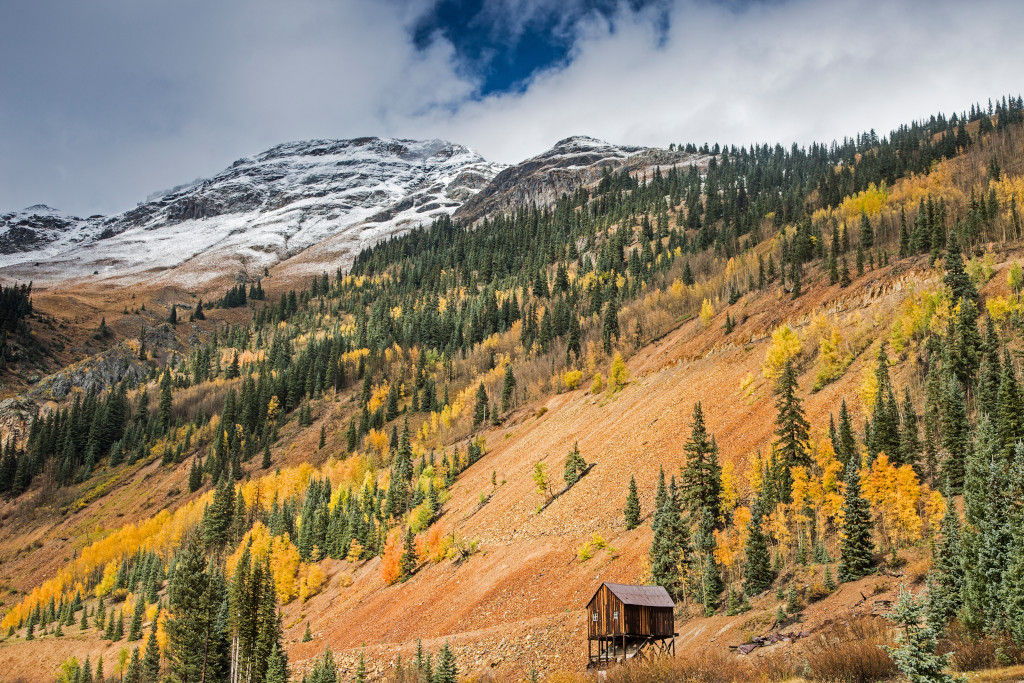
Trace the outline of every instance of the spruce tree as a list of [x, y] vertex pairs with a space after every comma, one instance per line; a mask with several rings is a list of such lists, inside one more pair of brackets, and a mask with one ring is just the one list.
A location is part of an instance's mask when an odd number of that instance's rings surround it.
[[456, 683], [458, 676], [458, 669], [455, 656], [447, 642], [442, 647], [438, 654], [437, 661], [433, 674], [432, 683]]
[[502, 405], [501, 409], [503, 413], [511, 409], [517, 384], [516, 379], [513, 373], [512, 364], [510, 363], [506, 366], [501, 397]]
[[282, 654], [281, 649], [275, 644], [268, 659], [266, 675], [264, 681], [266, 683], [288, 683], [289, 674], [286, 660]]
[[714, 441], [714, 437], [707, 432], [704, 421], [701, 403], [697, 402], [693, 407], [690, 436], [684, 447], [687, 457], [685, 465], [681, 469], [681, 495], [684, 509], [695, 517], [703, 510], [707, 510], [713, 523], [716, 524], [721, 513], [721, 470], [717, 456], [717, 447]]
[[403, 549], [400, 558], [400, 565], [401, 577], [403, 581], [408, 579], [413, 573], [418, 563], [418, 560], [415, 545], [415, 537], [410, 524], [407, 528]]
[[128, 639], [131, 643], [142, 638], [142, 622], [145, 606], [145, 602], [141, 595], [136, 598], [133, 614], [128, 633]]
[[142, 670], [147, 681], [158, 681], [160, 669], [160, 650], [157, 639], [157, 621], [154, 619], [146, 644], [145, 652], [142, 661]]
[[790, 471], [791, 467], [810, 465], [810, 457], [808, 452], [809, 424], [806, 418], [799, 398], [796, 394], [797, 386], [797, 375], [792, 360], [787, 360], [775, 386], [777, 415], [776, 420], [776, 436], [775, 449], [781, 469], [780, 497], [783, 502], [789, 502], [792, 485]]
[[476, 394], [476, 401], [473, 416], [473, 421], [474, 427], [478, 427], [487, 418], [488, 408], [488, 397], [486, 389], [482, 381], [478, 387]]
[[747, 528], [748, 536], [745, 551], [744, 578], [744, 591], [747, 595], [754, 596], [768, 590], [774, 578], [771, 567], [768, 546], [768, 539], [763, 527], [763, 514], [760, 501], [756, 499], [752, 505], [751, 518]]
[[840, 563], [837, 577], [841, 583], [856, 580], [870, 573], [873, 565], [874, 547], [871, 538], [872, 525], [869, 504], [861, 495], [861, 487], [858, 467], [852, 466], [847, 468], [844, 490], [843, 520], [840, 541]]
[[936, 632], [941, 633], [949, 622], [958, 612], [962, 604], [962, 594], [964, 579], [959, 516], [954, 506], [954, 501], [950, 500], [941, 524], [941, 535], [934, 547], [931, 567], [927, 578], [928, 594], [929, 598], [926, 607], [927, 618], [930, 625]]
[[896, 637], [897, 647], [885, 647], [899, 670], [913, 683], [955, 683], [961, 679], [945, 672], [954, 653], [949, 653], [941, 656], [936, 654], [937, 640], [936, 632], [924, 618], [924, 608], [921, 601], [917, 599], [905, 587], [901, 587], [899, 598], [891, 613], [885, 617], [904, 630]]
[[625, 524], [627, 530], [635, 529], [640, 524], [641, 511], [635, 477], [631, 475], [630, 483], [624, 511]]

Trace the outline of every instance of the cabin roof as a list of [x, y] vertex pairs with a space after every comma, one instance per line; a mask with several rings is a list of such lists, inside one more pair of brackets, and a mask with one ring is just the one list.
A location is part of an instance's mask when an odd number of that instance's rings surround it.
[[675, 604], [665, 588], [661, 586], [634, 585], [605, 582], [602, 586], [607, 586], [612, 593], [625, 605], [670, 608], [674, 608]]

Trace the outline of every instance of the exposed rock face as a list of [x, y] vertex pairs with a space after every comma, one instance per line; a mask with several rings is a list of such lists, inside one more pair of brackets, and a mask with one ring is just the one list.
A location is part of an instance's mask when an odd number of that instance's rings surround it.
[[45, 205], [34, 205], [23, 210], [0, 215], [0, 265], [31, 259], [46, 258], [78, 244], [102, 239], [103, 229], [100, 225], [102, 217], [83, 219], [68, 215]]
[[[130, 377], [139, 384], [145, 379], [150, 370], [149, 365], [139, 360], [137, 354], [124, 343], [113, 348], [79, 362], [43, 379], [28, 392], [28, 396], [39, 401], [60, 400], [68, 396], [74, 388], [85, 392], [92, 391], [98, 393], [113, 386], [126, 377]], [[147, 344], [151, 343], [147, 334]]]
[[[489, 163], [466, 147], [438, 140], [424, 141], [372, 138], [348, 140], [316, 140], [282, 144], [253, 157], [240, 159], [216, 176], [170, 191], [111, 218], [73, 219], [39, 206], [0, 218], [0, 266], [7, 265], [0, 274], [43, 282], [97, 277], [126, 284], [137, 280], [196, 287], [225, 274], [250, 279], [307, 248], [342, 235], [344, 248], [331, 257], [351, 260], [353, 249], [453, 213], [466, 200], [485, 186], [504, 167]], [[343, 263], [318, 264], [318, 269], [332, 270]]]
[[482, 191], [469, 199], [455, 213], [456, 217], [472, 221], [497, 213], [512, 211], [519, 207], [534, 204], [541, 206], [552, 204], [564, 194], [571, 194], [580, 187], [591, 185], [599, 180], [605, 168], [615, 171], [625, 169], [631, 171], [658, 165], [705, 165], [708, 160], [698, 156], [652, 148], [613, 145], [587, 136], [575, 136], [560, 141], [550, 150], [504, 170]]

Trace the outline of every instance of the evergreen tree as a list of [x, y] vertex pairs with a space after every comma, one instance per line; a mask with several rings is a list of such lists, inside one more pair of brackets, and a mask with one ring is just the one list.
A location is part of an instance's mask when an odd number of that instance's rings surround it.
[[859, 470], [854, 466], [847, 468], [844, 490], [843, 520], [840, 541], [840, 564], [837, 577], [841, 583], [858, 579], [870, 573], [873, 563], [874, 548], [871, 538], [871, 519], [869, 503], [862, 497]]
[[432, 683], [456, 683], [458, 676], [458, 670], [455, 656], [446, 642], [442, 647], [438, 655], [437, 663], [433, 673]]
[[306, 683], [338, 683], [337, 670], [332, 651], [326, 646], [324, 653], [316, 660], [308, 678]]
[[199, 537], [193, 533], [185, 540], [184, 547], [176, 563], [168, 591], [170, 614], [166, 626], [168, 638], [167, 655], [171, 671], [182, 683], [190, 683], [213, 679], [221, 672], [223, 636], [218, 613], [226, 598], [222, 579], [207, 564]]
[[512, 365], [510, 362], [506, 367], [501, 397], [502, 405], [502, 413], [507, 412], [512, 406], [515, 394], [517, 383], [513, 371]]
[[797, 466], [807, 466], [811, 465], [808, 451], [809, 427], [799, 398], [796, 394], [797, 384], [797, 375], [792, 360], [787, 361], [779, 377], [775, 388], [777, 417], [775, 422], [777, 439], [775, 443], [775, 451], [781, 471], [781, 480], [779, 484], [781, 501], [789, 502], [792, 486], [790, 468]]
[[408, 526], [403, 548], [400, 558], [401, 577], [403, 581], [408, 579], [413, 573], [418, 563], [418, 559], [415, 546], [415, 538], [411, 526]]
[[936, 632], [924, 619], [924, 606], [905, 587], [901, 587], [899, 598], [891, 613], [885, 616], [904, 630], [896, 638], [897, 647], [885, 647], [896, 665], [911, 683], [955, 683], [961, 679], [945, 672], [954, 653], [949, 653], [941, 656], [936, 654], [937, 641]]
[[635, 529], [640, 524], [641, 511], [635, 477], [631, 475], [631, 478], [624, 513], [625, 522], [627, 530]]
[[768, 590], [774, 578], [771, 568], [768, 547], [768, 538], [763, 528], [763, 514], [760, 501], [755, 499], [751, 512], [751, 519], [747, 526], [748, 535], [745, 550], [744, 579], [744, 591], [747, 595], [754, 596]]
[[146, 649], [142, 661], [142, 669], [145, 681], [159, 681], [160, 665], [160, 650], [157, 639], [157, 621], [154, 619], [146, 644]]
[[721, 511], [721, 470], [717, 456], [717, 447], [712, 436], [708, 434], [704, 421], [701, 402], [694, 404], [691, 421], [691, 434], [684, 448], [687, 456], [686, 464], [681, 468], [681, 495], [684, 508], [695, 518], [702, 510], [707, 510], [713, 523], [717, 524]]
[[287, 666], [287, 662], [279, 647], [275, 644], [268, 659], [266, 675], [263, 683], [288, 683], [289, 675]]
[[476, 394], [476, 401], [474, 409], [474, 427], [477, 427], [487, 419], [488, 409], [488, 397], [486, 389], [482, 381], [478, 387]]
[[945, 262], [945, 271], [944, 282], [950, 289], [953, 295], [954, 302], [965, 300], [970, 300], [976, 304], [978, 295], [973, 283], [966, 272], [956, 233], [952, 231], [947, 247], [947, 254]]
[[132, 618], [129, 629], [128, 636], [128, 640], [132, 642], [141, 639], [142, 633], [142, 622], [145, 606], [145, 602], [142, 596], [138, 596], [136, 600]]
[[941, 535], [934, 548], [931, 568], [927, 576], [928, 600], [926, 607], [928, 622], [936, 632], [941, 632], [952, 618], [956, 615], [962, 604], [962, 592], [964, 583], [959, 516], [952, 501], [948, 501], [946, 510], [941, 526]]

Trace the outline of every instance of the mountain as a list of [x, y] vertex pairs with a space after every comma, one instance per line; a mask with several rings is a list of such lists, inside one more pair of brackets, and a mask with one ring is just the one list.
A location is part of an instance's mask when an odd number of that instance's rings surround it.
[[[341, 242], [330, 236], [274, 267], [252, 307], [198, 299], [167, 288], [102, 286], [0, 289], [0, 391], [27, 390], [0, 403], [0, 651], [8, 678], [46, 681], [102, 656], [106, 668], [153, 630], [161, 658], [148, 657], [160, 676], [186, 660], [271, 681], [267, 636], [286, 652], [292, 681], [336, 663], [340, 679], [419, 680], [424, 651], [437, 670], [482, 680], [595, 681], [586, 667], [593, 613], [583, 608], [602, 582], [662, 585], [676, 600], [673, 661], [635, 657], [607, 679], [741, 681], [895, 679], [898, 671], [878, 644], [891, 643], [893, 629], [880, 619], [905, 590], [929, 594], [929, 620], [962, 619], [942, 636], [957, 649], [971, 637], [971, 658], [950, 660], [959, 669], [994, 665], [996, 647], [1024, 648], [1024, 616], [996, 604], [1024, 605], [1024, 528], [1015, 522], [1013, 501], [1024, 499], [1024, 402], [1019, 384], [1024, 306], [1024, 102], [1015, 97], [995, 111], [902, 125], [887, 137], [857, 136], [829, 145], [684, 146], [685, 152], [624, 148], [576, 137], [495, 177], [458, 216], [363, 248], [347, 270], [293, 283], [277, 275], [322, 266]], [[193, 204], [192, 226], [212, 224], [226, 216]], [[200, 183], [153, 198], [154, 206], [197, 191]], [[1005, 549], [1005, 573], [991, 571], [995, 547]], [[189, 273], [197, 259], [151, 277]], [[46, 234], [73, 232], [57, 215]], [[188, 634], [206, 634], [210, 648], [186, 643]], [[59, 366], [48, 378], [33, 375], [42, 362]]]
[[651, 166], [695, 165], [706, 166], [710, 156], [641, 147], [616, 145], [587, 136], [573, 136], [557, 142], [551, 149], [501, 171], [486, 188], [468, 199], [455, 213], [455, 217], [472, 221], [492, 214], [514, 210], [519, 207], [532, 205], [543, 206], [551, 204], [564, 194], [571, 194], [579, 188], [598, 182], [605, 169], [634, 171]]
[[116, 216], [79, 219], [40, 205], [0, 217], [0, 275], [40, 282], [98, 279], [106, 284], [127, 284], [143, 281], [200, 288], [221, 277], [240, 275], [248, 279], [313, 245], [330, 240], [331, 270], [350, 261], [360, 246], [452, 213], [493, 178], [504, 166], [489, 163], [467, 147], [439, 140], [421, 141], [372, 137], [347, 140], [313, 140], [283, 144], [237, 162], [211, 178], [177, 188]]
[[43, 204], [37, 204], [21, 210], [0, 215], [0, 266], [38, 259], [47, 259], [61, 252], [98, 239], [102, 233], [102, 215], [86, 219], [75, 217]]

